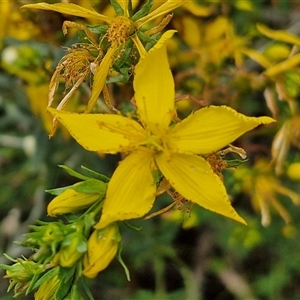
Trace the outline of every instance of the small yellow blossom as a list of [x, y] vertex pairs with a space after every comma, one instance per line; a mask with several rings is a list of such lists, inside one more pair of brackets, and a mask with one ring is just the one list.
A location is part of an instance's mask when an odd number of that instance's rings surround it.
[[112, 224], [107, 227], [101, 230], [97, 230], [93, 231], [88, 241], [88, 247], [87, 252], [84, 256], [83, 261], [84, 270], [83, 268], [83, 275], [89, 278], [96, 278], [97, 274], [106, 268], [115, 256], [117, 252], [119, 243], [119, 235], [118, 228], [116, 224]]
[[78, 114], [60, 111], [49, 107], [49, 112], [66, 126], [71, 134], [85, 149], [102, 153], [115, 153], [119, 152], [130, 153], [118, 166], [109, 183], [100, 222], [94, 227], [100, 229], [117, 220], [127, 220], [144, 216], [152, 207], [155, 199], [156, 185], [153, 174], [158, 168], [174, 189], [186, 199], [207, 209], [246, 224], [232, 207], [224, 186], [220, 178], [215, 174], [210, 165], [201, 155], [212, 153], [224, 147], [246, 132], [261, 124], [267, 124], [275, 121], [268, 117], [247, 117], [228, 107], [210, 106], [199, 110], [177, 124], [171, 123], [175, 113], [175, 98], [174, 83], [168, 62], [165, 43], [171, 36], [170, 32], [166, 32], [159, 41], [136, 66], [134, 82], [135, 98], [139, 122], [125, 116], [108, 114]]

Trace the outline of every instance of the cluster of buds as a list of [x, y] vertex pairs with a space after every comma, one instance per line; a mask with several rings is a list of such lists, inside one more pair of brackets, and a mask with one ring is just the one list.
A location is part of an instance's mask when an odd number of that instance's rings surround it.
[[99, 179], [91, 178], [64, 167], [69, 173], [85, 180], [71, 186], [47, 191], [57, 196], [48, 204], [48, 214], [52, 216], [63, 215], [66, 221], [46, 222], [38, 221], [36, 225], [29, 226], [32, 231], [26, 234], [22, 246], [32, 249], [34, 252], [29, 259], [22, 258], [16, 259], [6, 257], [15, 263], [11, 265], [0, 265], [6, 272], [6, 276], [10, 281], [8, 291], [14, 290], [14, 296], [26, 295], [35, 290], [35, 299], [84, 299], [78, 288], [79, 284], [84, 284], [83, 277], [94, 278], [100, 272], [106, 268], [117, 254], [121, 238], [119, 232], [118, 226], [114, 223], [101, 230], [92, 229], [100, 215], [99, 214], [105, 194], [108, 179], [100, 174], [92, 173]]
[[2, 268], [6, 270], [6, 274], [3, 278], [9, 278], [10, 282], [8, 289], [8, 291], [14, 290], [14, 295], [16, 297], [30, 290], [35, 280], [35, 279], [39, 278], [42, 273], [46, 270], [46, 266], [44, 265], [33, 262], [24, 258], [14, 259], [6, 255], [7, 258], [15, 263], [11, 266], [7, 265], [1, 265], [1, 269]]

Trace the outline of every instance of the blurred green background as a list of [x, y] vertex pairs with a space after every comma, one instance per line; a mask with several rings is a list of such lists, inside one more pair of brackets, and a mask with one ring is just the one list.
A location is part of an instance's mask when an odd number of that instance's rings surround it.
[[[290, 101], [280, 101], [274, 82], [259, 79], [263, 68], [248, 57], [244, 58], [240, 67], [236, 61], [240, 43], [253, 49], [263, 51], [275, 42], [255, 33], [255, 23], [260, 22], [274, 29], [290, 29], [293, 34], [300, 35], [300, 1], [273, 0], [195, 1], [199, 8], [211, 9], [209, 14], [200, 16], [184, 8], [177, 10], [168, 28], [176, 28], [179, 33], [173, 44], [169, 46], [170, 60], [178, 93], [191, 95], [197, 99], [178, 107], [183, 117], [203, 100], [208, 103], [226, 104], [248, 115], [271, 115], [265, 93], [268, 86], [273, 93], [280, 117], [276, 126], [249, 133], [234, 144], [247, 150], [249, 161], [235, 171], [224, 171], [225, 184], [234, 206], [249, 223], [246, 227], [197, 207], [192, 208], [192, 221], [182, 210], [177, 220], [171, 213], [145, 221], [139, 220], [132, 222], [135, 226], [141, 226], [142, 230], [136, 231], [120, 225], [123, 243], [123, 258], [131, 273], [131, 281], [127, 282], [123, 269], [116, 260], [94, 280], [89, 282], [96, 299], [148, 299], [251, 300], [257, 299], [294, 300], [300, 299], [300, 243], [299, 239], [300, 219], [299, 208], [277, 187], [282, 186], [299, 195], [299, 182], [291, 179], [284, 172], [280, 177], [254, 164], [262, 157], [267, 160], [271, 160], [270, 148], [276, 132], [290, 115]], [[78, 171], [81, 165], [110, 176], [120, 159], [119, 155], [101, 157], [96, 154], [85, 151], [61, 129], [50, 141], [48, 135], [52, 121], [46, 113], [48, 85], [57, 64], [64, 54], [63, 46], [69, 46], [77, 41], [76, 31], [64, 37], [60, 29], [65, 20], [86, 22], [82, 19], [47, 11], [19, 10], [21, 5], [38, 1], [0, 0], [1, 19], [0, 24], [1, 53], [0, 82], [0, 251], [15, 257], [31, 255], [12, 241], [22, 240], [22, 236], [37, 219], [50, 220], [46, 215], [46, 205], [52, 198], [43, 191], [72, 184], [77, 181], [57, 166], [66, 165]], [[194, 31], [194, 25], [202, 32], [216, 32], [219, 28], [214, 22], [222, 16], [226, 17], [240, 40], [236, 39], [235, 44], [218, 52], [207, 41], [207, 36], [196, 45], [198, 31]], [[256, 187], [260, 197], [265, 197], [270, 207], [275, 196], [278, 205], [270, 208], [272, 218], [268, 226], [262, 226], [260, 213], [253, 201], [253, 191]], [[285, 87], [290, 83], [293, 103], [298, 103], [300, 82], [298, 68], [285, 76]], [[118, 86], [112, 90], [124, 110], [130, 99], [130, 86]], [[108, 1], [78, 0], [72, 2], [101, 11], [107, 9]], [[294, 144], [286, 155], [285, 168], [291, 163], [300, 161], [299, 149]], [[9, 282], [2, 278], [4, 272], [0, 270], [0, 299], [12, 299], [12, 295], [5, 294]], [[255, 183], [255, 167], [266, 178], [267, 188], [260, 190]], [[160, 196], [153, 211], [161, 209], [170, 203], [168, 196]], [[203, 55], [197, 56], [203, 50], [212, 56], [206, 62]], [[6, 259], [1, 256], [0, 261], [7, 263]], [[275, 58], [282, 52], [272, 53]], [[34, 299], [30, 296], [18, 299]], [[282, 213], [281, 204], [287, 214]], [[59, 1], [46, 1], [52, 4]]]

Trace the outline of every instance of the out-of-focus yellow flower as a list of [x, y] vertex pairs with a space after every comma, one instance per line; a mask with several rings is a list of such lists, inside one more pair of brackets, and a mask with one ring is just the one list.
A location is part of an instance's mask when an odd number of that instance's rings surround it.
[[56, 292], [59, 286], [60, 282], [60, 281], [57, 274], [50, 279], [41, 284], [37, 292], [34, 294], [35, 300], [53, 300]]
[[1, 14], [0, 23], [0, 49], [2, 48], [3, 40], [4, 36], [12, 37], [19, 40], [27, 40], [36, 36], [40, 33], [40, 29], [31, 22], [32, 21], [27, 20], [19, 9], [19, 4], [15, 1], [3, 0], [5, 1], [0, 1], [0, 10]]
[[289, 150], [292, 145], [300, 149], [300, 115], [295, 115], [290, 119], [286, 120], [281, 128], [277, 133], [274, 138], [272, 145], [272, 158], [275, 165], [275, 172], [278, 176], [284, 172], [285, 160]]
[[49, 204], [47, 208], [48, 215], [54, 217], [61, 214], [65, 214], [75, 212], [90, 206], [105, 195], [106, 191], [107, 184], [101, 181], [93, 179], [90, 179], [73, 185], [68, 188], [59, 195], [54, 198]]
[[250, 195], [253, 207], [256, 211], [260, 211], [262, 217], [261, 222], [263, 226], [268, 226], [271, 221], [271, 208], [274, 208], [284, 220], [287, 224], [291, 221], [291, 217], [289, 213], [280, 202], [277, 196], [280, 194], [289, 197], [295, 205], [300, 205], [300, 197], [298, 194], [282, 185], [279, 179], [276, 177], [271, 168], [265, 160], [258, 160], [252, 169], [240, 167], [234, 172], [234, 177], [239, 180], [240, 180], [243, 191]]
[[118, 220], [125, 220], [143, 217], [152, 207], [155, 199], [156, 185], [154, 174], [158, 169], [176, 191], [186, 199], [216, 213], [220, 214], [245, 224], [245, 222], [232, 207], [224, 185], [221, 180], [215, 173], [210, 165], [201, 155], [209, 154], [219, 150], [232, 142], [244, 133], [262, 124], [268, 124], [275, 121], [268, 117], [247, 117], [228, 107], [211, 106], [201, 109], [190, 115], [182, 121], [174, 124], [172, 120], [175, 115], [175, 94], [173, 77], [168, 64], [165, 42], [172, 36], [172, 32], [167, 31], [158, 42], [136, 66], [134, 84], [138, 121], [121, 115], [95, 114], [77, 114], [49, 109], [50, 113], [60, 121], [68, 129], [71, 134], [85, 149], [102, 153], [112, 153], [123, 152], [129, 154], [118, 166], [110, 181], [100, 220], [95, 228], [101, 229]]
[[[299, 80], [299, 76], [293, 75], [294, 71], [297, 75], [299, 73], [300, 55], [297, 50], [300, 44], [300, 38], [297, 36], [282, 30], [273, 30], [262, 24], [257, 24], [257, 29], [261, 34], [278, 42], [285, 43], [283, 44], [277, 45], [276, 44], [271, 47], [267, 48], [265, 52], [261, 53], [252, 49], [247, 49], [243, 52], [266, 69], [263, 73], [267, 80], [275, 82], [276, 91], [280, 100], [284, 100], [291, 103], [300, 92], [298, 84]], [[286, 45], [290, 48], [288, 52], [284, 44]]]
[[[199, 72], [203, 72], [206, 70], [211, 63], [217, 66], [221, 65], [225, 58], [234, 58], [237, 66], [240, 67], [243, 62], [243, 53], [249, 38], [247, 37], [240, 37], [236, 35], [234, 26], [231, 21], [231, 20], [224, 16], [219, 16], [210, 22], [205, 24], [194, 17], [190, 16], [183, 16], [182, 18], [174, 20], [175, 28], [179, 31], [185, 42], [192, 48], [191, 53], [197, 53], [199, 57]], [[206, 77], [208, 76], [203, 73], [202, 76]]]
[[194, 213], [193, 212], [191, 208], [189, 208], [187, 209], [191, 211], [180, 210], [176, 209], [176, 210], [169, 211], [166, 213], [162, 215], [162, 218], [169, 221], [179, 222], [182, 221], [182, 228], [187, 229], [192, 228], [198, 225], [199, 224], [199, 220], [198, 216]]
[[49, 88], [48, 84], [44, 84], [38, 85], [31, 84], [25, 87], [26, 93], [30, 102], [31, 109], [35, 116], [39, 116], [42, 120], [45, 130], [49, 133], [51, 132], [52, 128], [52, 119], [50, 115], [46, 111], [45, 107], [47, 104], [47, 100], [46, 100], [48, 96]]
[[300, 162], [293, 162], [295, 163], [291, 163], [288, 167], [287, 172], [287, 176], [292, 179], [295, 180], [300, 181]]
[[[105, 35], [109, 44], [109, 48], [104, 56], [101, 50], [98, 55], [94, 60], [93, 65], [94, 72], [94, 77], [91, 95], [85, 112], [90, 112], [93, 108], [105, 84], [107, 76], [114, 60], [114, 56], [117, 54], [119, 49], [130, 39], [133, 41], [141, 56], [147, 53], [137, 33], [146, 23], [170, 12], [183, 4], [187, 0], [172, 1], [174, 0], [169, 0], [164, 2], [156, 9], [145, 15], [138, 12], [131, 17], [128, 8], [128, 1], [116, 1], [116, 5], [118, 6], [118, 16], [114, 17], [106, 16], [72, 3], [65, 3], [49, 4], [45, 3], [31, 4], [24, 5], [23, 7], [29, 8], [50, 10], [75, 16], [83, 17], [88, 19], [91, 18], [104, 23], [108, 24], [108, 29]], [[95, 49], [101, 49], [101, 38], [99, 46], [87, 29], [86, 29], [87, 38], [91, 41]], [[147, 35], [153, 35], [153, 34], [161, 31], [160, 27], [155, 27], [144, 32]], [[56, 79], [54, 79], [54, 83], [50, 89], [50, 97], [49, 102], [52, 103], [51, 94], [56, 87]], [[69, 26], [74, 26], [81, 30], [83, 26], [78, 24], [69, 22]], [[62, 101], [59, 109], [63, 108], [68, 98]], [[89, 64], [90, 56], [86, 55], [83, 61], [87, 61]], [[78, 85], [82, 82], [85, 77], [81, 75]], [[66, 26], [64, 29], [66, 33]]]
[[89, 238], [87, 248], [87, 252], [84, 256], [83, 260], [83, 264], [84, 268], [82, 274], [89, 278], [96, 278], [97, 274], [106, 268], [110, 263], [115, 256], [117, 252], [120, 240], [119, 232], [117, 225], [114, 223], [103, 229], [93, 231]]

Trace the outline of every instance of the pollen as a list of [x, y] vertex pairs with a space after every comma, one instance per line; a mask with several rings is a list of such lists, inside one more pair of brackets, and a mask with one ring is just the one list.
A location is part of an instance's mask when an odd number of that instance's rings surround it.
[[117, 16], [111, 24], [107, 32], [107, 35], [108, 41], [113, 45], [121, 46], [127, 39], [129, 37], [135, 32], [134, 27], [134, 23], [133, 23], [128, 19], [121, 16]]

